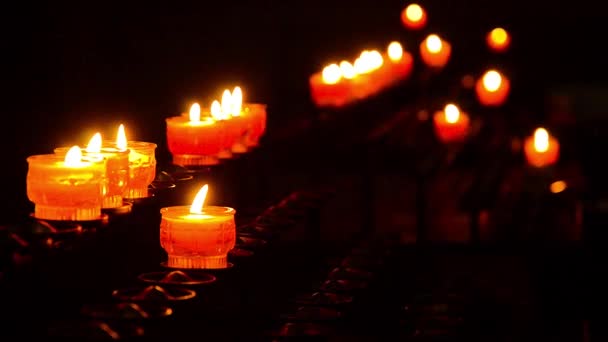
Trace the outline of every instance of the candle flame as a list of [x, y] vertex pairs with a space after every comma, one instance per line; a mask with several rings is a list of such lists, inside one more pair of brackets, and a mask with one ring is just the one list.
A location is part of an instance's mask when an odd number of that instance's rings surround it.
[[203, 208], [204, 204], [208, 191], [208, 186], [206, 183], [199, 191], [195, 197], [190, 208], [190, 213], [195, 214], [202, 214], [203, 212]]
[[543, 153], [548, 151], [549, 147], [549, 134], [547, 130], [541, 127], [542, 128], [537, 128], [534, 133], [534, 149], [538, 152]]
[[384, 61], [382, 55], [379, 51], [375, 50], [370, 51], [368, 55], [369, 63], [371, 68], [370, 72], [371, 71], [378, 69], [383, 65]]
[[124, 151], [127, 149], [127, 140], [124, 125], [120, 124], [118, 129], [116, 141], [116, 145], [119, 150]]
[[444, 109], [445, 121], [452, 124], [458, 122], [460, 115], [460, 111], [458, 107], [456, 105], [452, 104], [447, 104]]
[[441, 39], [438, 35], [434, 34], [430, 34], [426, 39], [425, 44], [428, 51], [432, 53], [438, 53], [442, 50], [443, 44]]
[[240, 116], [242, 108], [243, 96], [241, 88], [237, 85], [232, 92], [231, 101], [231, 109], [230, 114], [233, 116]]
[[508, 38], [508, 34], [506, 30], [500, 27], [498, 27], [493, 29], [490, 33], [490, 37], [491, 41], [497, 45], [501, 46], [507, 42]]
[[562, 192], [567, 189], [567, 184], [565, 181], [561, 180], [553, 182], [550, 186], [550, 191], [555, 194]]
[[399, 42], [395, 41], [389, 44], [387, 49], [387, 53], [390, 60], [394, 62], [401, 60], [403, 56], [403, 48], [402, 46]]
[[322, 79], [325, 84], [337, 84], [340, 80], [342, 76], [342, 74], [340, 68], [337, 64], [333, 63], [325, 67], [322, 72]]
[[77, 146], [72, 146], [68, 151], [65, 156], [64, 159], [64, 164], [69, 167], [76, 167], [82, 165], [82, 153], [81, 149]]
[[231, 90], [225, 89], [222, 95], [221, 102], [220, 101], [221, 106], [221, 110], [223, 115], [226, 116], [226, 115], [230, 115], [231, 109], [232, 99], [232, 95], [230, 91]]
[[498, 71], [494, 70], [490, 70], [485, 73], [482, 80], [484, 88], [488, 91], [491, 92], [496, 92], [500, 87], [502, 83], [502, 77], [501, 75]]
[[102, 137], [100, 133], [99, 132], [94, 134], [92, 138], [90, 139], [88, 144], [86, 148], [86, 152], [93, 153], [99, 153], [101, 152], [102, 142]]
[[357, 74], [354, 67], [350, 62], [346, 61], [342, 61], [339, 66], [342, 76], [346, 79], [353, 79]]
[[189, 112], [189, 117], [190, 121], [195, 122], [199, 122], [201, 117], [201, 108], [199, 104], [197, 103], [195, 103], [191, 105]]
[[421, 21], [424, 14], [422, 7], [419, 5], [414, 3], [407, 6], [405, 11], [406, 17], [408, 20], [415, 23], [416, 22]]
[[218, 102], [220, 101], [214, 100], [211, 105], [210, 109], [210, 113], [213, 119], [219, 121], [224, 120], [225, 118], [222, 112], [222, 109], [220, 103]]

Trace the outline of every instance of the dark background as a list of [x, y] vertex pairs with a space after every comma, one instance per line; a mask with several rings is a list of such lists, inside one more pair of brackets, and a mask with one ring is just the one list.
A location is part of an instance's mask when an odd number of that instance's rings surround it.
[[[202, 1], [190, 3], [167, 2], [132, 4], [90, 1], [70, 4], [23, 4], [2, 8], [3, 99], [2, 103], [3, 191], [0, 223], [23, 216], [27, 202], [25, 194], [26, 157], [33, 154], [48, 153], [57, 145], [83, 144], [95, 130], [110, 136], [120, 122], [126, 123], [131, 139], [159, 142], [159, 153], [164, 153], [164, 119], [185, 109], [190, 101], [196, 99], [208, 104], [210, 97], [219, 96], [223, 88], [241, 84], [248, 100], [269, 103], [269, 131], [276, 130], [297, 116], [310, 114], [307, 79], [310, 74], [329, 61], [347, 58], [365, 48], [384, 48], [389, 41], [399, 38], [414, 54], [421, 36], [409, 33], [400, 26], [399, 14], [407, 1], [362, 1], [329, 0], [289, 1], [266, 0], [262, 1]], [[500, 61], [511, 70], [519, 91], [528, 95], [530, 108], [542, 117], [548, 95], [562, 92], [571, 93], [581, 106], [580, 121], [588, 120], [594, 128], [580, 134], [590, 138], [589, 147], [604, 142], [600, 128], [602, 109], [594, 101], [601, 100], [607, 69], [604, 62], [606, 12], [593, 1], [456, 1], [436, 0], [420, 2], [430, 11], [429, 32], [434, 30], [453, 43], [456, 67], [465, 72], [477, 73], [493, 60], [483, 45], [484, 33], [493, 26], [502, 25], [514, 34], [514, 45], [507, 58]]]

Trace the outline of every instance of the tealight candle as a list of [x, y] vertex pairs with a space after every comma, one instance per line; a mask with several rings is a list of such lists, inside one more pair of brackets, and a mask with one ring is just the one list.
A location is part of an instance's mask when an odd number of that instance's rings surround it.
[[230, 147], [230, 152], [235, 153], [243, 153], [247, 152], [247, 147], [245, 142], [250, 122], [248, 116], [243, 115], [242, 108], [242, 92], [240, 87], [235, 87], [233, 93], [226, 89], [223, 93], [220, 108], [223, 114], [226, 116], [228, 125], [230, 141], [232, 145]]
[[505, 103], [510, 91], [510, 81], [506, 77], [496, 70], [488, 70], [482, 77], [477, 80], [475, 88], [477, 98], [482, 105], [489, 106], [499, 106]]
[[389, 71], [390, 77], [396, 80], [401, 80], [407, 78], [411, 72], [413, 68], [413, 60], [412, 55], [405, 51], [403, 49], [402, 45], [398, 42], [394, 41], [389, 44], [387, 48], [387, 54], [389, 61], [386, 65]]
[[526, 138], [524, 144], [524, 154], [529, 165], [536, 167], [544, 167], [557, 163], [559, 156], [559, 142], [554, 137], [550, 136], [547, 130], [541, 127], [536, 129], [533, 136]]
[[450, 43], [442, 39], [436, 34], [430, 34], [420, 45], [420, 54], [421, 58], [426, 65], [433, 68], [442, 68], [448, 63], [451, 53], [451, 47]]
[[101, 215], [106, 169], [106, 161], [102, 158], [91, 158], [83, 159], [82, 152], [78, 146], [73, 146], [64, 157], [56, 154], [35, 155], [27, 158], [28, 165], [27, 182], [27, 195], [30, 201], [35, 204], [34, 217], [41, 219], [68, 221], [84, 221], [100, 219]]
[[250, 127], [247, 136], [246, 142], [246, 146], [250, 147], [254, 147], [258, 146], [260, 138], [265, 134], [266, 127], [267, 113], [267, 107], [265, 104], [253, 103], [248, 103], [244, 105], [244, 109], [245, 115], [250, 117]]
[[312, 100], [317, 106], [322, 107], [328, 106], [339, 107], [345, 105], [350, 100], [351, 94], [350, 83], [344, 81], [339, 65], [334, 63], [327, 66], [320, 73], [316, 73], [311, 76], [309, 80], [310, 91]]
[[408, 5], [401, 13], [401, 22], [405, 27], [413, 30], [417, 30], [422, 28], [426, 25], [427, 19], [426, 11], [418, 4], [413, 3]]
[[465, 113], [460, 111], [460, 110], [455, 104], [447, 104], [443, 111], [436, 112], [434, 116], [434, 127], [436, 134], [441, 141], [446, 142], [452, 142], [461, 141], [465, 139], [469, 129], [470, 121], [469, 116]]
[[123, 197], [129, 199], [135, 199], [148, 197], [149, 193], [148, 189], [150, 185], [156, 177], [156, 159], [155, 154], [157, 146], [155, 143], [138, 141], [134, 141], [128, 140], [125, 131], [124, 125], [120, 124], [115, 142], [106, 142], [106, 146], [115, 146], [121, 150], [128, 150], [129, 179], [128, 184], [124, 192]]
[[487, 34], [486, 39], [487, 44], [490, 49], [496, 52], [503, 52], [507, 50], [510, 46], [511, 38], [508, 32], [504, 28], [498, 27], [492, 30]]
[[194, 199], [191, 206], [182, 206], [166, 207], [161, 209], [160, 239], [161, 245], [168, 254], [167, 266], [175, 268], [213, 269], [224, 268], [228, 267], [227, 254], [235, 246], [236, 234], [234, 216], [236, 211], [232, 208], [215, 206], [203, 206], [208, 189], [208, 185], [204, 185]]
[[201, 118], [201, 113], [200, 106], [196, 103], [191, 106], [189, 115], [183, 115], [172, 117], [166, 119], [166, 132], [168, 148], [172, 155], [174, 164], [178, 165], [189, 166], [214, 165], [220, 163], [217, 156], [222, 150], [222, 137], [225, 133], [226, 126], [217, 124], [212, 118]]

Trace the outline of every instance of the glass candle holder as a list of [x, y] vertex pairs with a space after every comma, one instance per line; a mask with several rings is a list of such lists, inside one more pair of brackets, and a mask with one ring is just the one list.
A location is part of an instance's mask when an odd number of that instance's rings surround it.
[[236, 211], [232, 208], [227, 207], [211, 206], [204, 207], [202, 214], [190, 214], [190, 206], [174, 206], [161, 209], [160, 239], [161, 245], [168, 254], [167, 267], [187, 269], [219, 269], [228, 267], [227, 254], [235, 247], [236, 234], [234, 216]]
[[76, 166], [67, 165], [64, 161], [64, 157], [56, 154], [44, 154], [27, 157], [28, 169], [26, 180], [28, 199], [35, 204], [34, 217], [41, 219], [63, 221], [85, 221], [100, 219], [104, 194], [106, 171], [106, 160], [101, 158], [82, 161]]
[[246, 147], [254, 147], [258, 146], [260, 138], [264, 135], [266, 127], [267, 113], [267, 106], [264, 104], [256, 104], [252, 103], [245, 106], [245, 116], [249, 118], [249, 125], [245, 143]]
[[136, 141], [128, 141], [127, 145], [130, 151], [128, 159], [129, 161], [129, 181], [123, 196], [129, 199], [143, 198], [148, 197], [148, 187], [154, 180], [156, 176], [156, 166], [157, 162], [155, 156], [155, 152], [157, 147], [156, 143]]
[[172, 155], [174, 165], [193, 166], [214, 165], [219, 163], [217, 156], [222, 150], [222, 145], [223, 141], [222, 137], [225, 133], [226, 125], [218, 125], [216, 121], [209, 118], [198, 121], [191, 121], [187, 115], [171, 117], [166, 119], [166, 133], [168, 148]]
[[[104, 190], [104, 196], [102, 206], [103, 209], [117, 208], [123, 205], [123, 195], [129, 181], [129, 150], [120, 150], [114, 147], [102, 147], [100, 152], [83, 152], [85, 157], [90, 156], [100, 156], [106, 160], [106, 180]], [[63, 157], [71, 147], [59, 147], [54, 150], [55, 154], [59, 155]]]

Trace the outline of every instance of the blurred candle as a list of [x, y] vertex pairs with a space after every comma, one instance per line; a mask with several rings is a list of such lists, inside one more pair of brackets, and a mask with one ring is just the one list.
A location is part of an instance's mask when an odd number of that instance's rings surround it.
[[418, 4], [413, 3], [408, 5], [401, 13], [401, 19], [402, 23], [405, 27], [413, 30], [417, 30], [423, 28], [426, 24], [427, 20], [427, 16], [425, 10]]
[[547, 130], [541, 127], [536, 129], [532, 137], [526, 137], [524, 144], [524, 153], [528, 164], [535, 167], [544, 167], [557, 163], [559, 156], [559, 142], [554, 137], [550, 136]]
[[227, 255], [230, 250], [234, 248], [236, 237], [235, 223], [234, 218], [235, 212], [234, 208], [214, 206], [204, 206], [204, 202], [207, 195], [208, 186], [204, 185], [194, 199], [191, 206], [180, 206], [166, 207], [161, 209], [160, 239], [161, 245], [168, 254], [168, 267], [180, 268], [211, 269], [225, 268], [228, 266]]
[[402, 46], [399, 42], [395, 41], [389, 44], [387, 48], [387, 55], [390, 62], [386, 64], [388, 66], [388, 70], [390, 70], [391, 77], [397, 80], [407, 79], [413, 68], [413, 59], [410, 53], [404, 51]]
[[510, 91], [510, 82], [506, 77], [496, 70], [489, 70], [479, 79], [477, 80], [475, 89], [478, 100], [482, 105], [489, 106], [499, 106], [505, 103]]
[[333, 63], [323, 68], [322, 72], [313, 74], [310, 79], [309, 82], [312, 100], [319, 107], [332, 106], [337, 107], [345, 105], [350, 99], [350, 87], [348, 82], [343, 82], [342, 72], [338, 64]]
[[149, 196], [148, 190], [149, 186], [154, 180], [156, 176], [156, 162], [155, 153], [157, 145], [155, 143], [139, 141], [134, 141], [128, 140], [125, 131], [124, 125], [121, 124], [118, 128], [115, 145], [118, 149], [125, 150], [129, 150], [129, 180], [123, 195], [124, 198], [131, 199], [144, 198]]
[[211, 118], [201, 118], [201, 109], [199, 104], [195, 103], [191, 107], [188, 115], [183, 115], [172, 117], [166, 119], [166, 135], [168, 148], [172, 155], [172, 162], [177, 165], [188, 166], [214, 165], [219, 163], [217, 156], [222, 150], [222, 136], [225, 132], [226, 127], [222, 125], [217, 125], [215, 121]]
[[83, 221], [100, 219], [104, 192], [104, 179], [106, 172], [106, 160], [100, 157], [96, 158], [91, 157], [84, 159], [79, 146], [72, 146], [63, 157], [57, 154], [34, 155], [27, 158], [28, 170], [26, 181], [28, 199], [35, 204], [34, 217], [41, 219], [68, 221]]
[[443, 111], [436, 112], [434, 116], [434, 127], [437, 137], [444, 142], [452, 142], [461, 141], [465, 139], [468, 133], [470, 122], [468, 115], [460, 110], [455, 104], [447, 104]]
[[486, 40], [488, 47], [492, 50], [496, 52], [503, 52], [507, 50], [510, 46], [511, 38], [508, 32], [504, 28], [498, 27], [491, 30], [487, 35]]
[[430, 34], [420, 45], [420, 54], [421, 58], [426, 65], [430, 67], [437, 68], [441, 68], [445, 66], [448, 62], [451, 54], [451, 45], [447, 41], [443, 40], [436, 34]]

